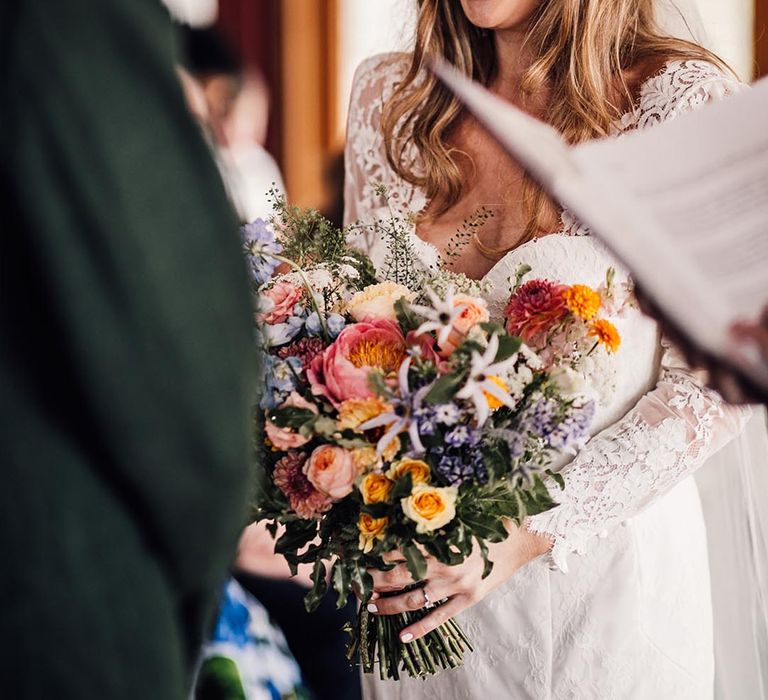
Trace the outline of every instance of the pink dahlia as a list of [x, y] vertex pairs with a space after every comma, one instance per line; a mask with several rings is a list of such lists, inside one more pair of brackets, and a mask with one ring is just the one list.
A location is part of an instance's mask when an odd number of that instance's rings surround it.
[[303, 472], [303, 467], [308, 455], [301, 452], [289, 452], [276, 463], [273, 475], [273, 481], [284, 494], [288, 500], [290, 507], [300, 517], [306, 519], [313, 519], [330, 509], [332, 504], [329, 497], [319, 492], [309, 481]]
[[302, 370], [306, 370], [310, 365], [316, 356], [320, 355], [325, 349], [325, 343], [320, 337], [314, 337], [310, 338], [302, 338], [287, 345], [281, 347], [277, 350], [277, 354], [281, 359], [285, 359], [289, 357], [297, 357], [300, 361], [302, 366]]
[[510, 333], [521, 337], [527, 342], [542, 334], [547, 332], [569, 312], [563, 295], [568, 286], [554, 283], [548, 280], [534, 279], [520, 286], [511, 297], [505, 311], [507, 319], [506, 327]]

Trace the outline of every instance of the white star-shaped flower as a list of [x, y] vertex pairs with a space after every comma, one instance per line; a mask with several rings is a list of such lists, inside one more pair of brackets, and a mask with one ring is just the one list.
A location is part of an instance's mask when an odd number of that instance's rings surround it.
[[456, 393], [456, 398], [471, 400], [477, 412], [478, 425], [484, 424], [490, 413], [490, 408], [487, 396], [491, 396], [510, 408], [514, 408], [515, 404], [511, 396], [494, 382], [490, 377], [505, 375], [517, 359], [517, 353], [502, 361], [495, 362], [499, 344], [498, 336], [494, 334], [490, 339], [483, 355], [474, 350], [472, 354], [469, 375], [464, 386]]
[[437, 334], [438, 343], [443, 346], [447, 341], [457, 319], [465, 308], [463, 304], [455, 305], [453, 288], [448, 288], [444, 301], [428, 287], [426, 291], [432, 306], [413, 305], [413, 309], [427, 319], [416, 330], [417, 336], [434, 330]]

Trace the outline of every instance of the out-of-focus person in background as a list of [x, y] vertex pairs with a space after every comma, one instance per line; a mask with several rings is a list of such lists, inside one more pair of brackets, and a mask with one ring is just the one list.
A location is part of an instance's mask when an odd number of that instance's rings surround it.
[[[263, 524], [252, 524], [242, 533], [232, 577], [223, 594], [219, 619], [204, 650], [196, 691], [197, 700], [223, 700], [233, 685], [240, 685], [249, 697], [273, 690], [277, 697], [302, 697], [308, 692], [318, 700], [356, 700], [361, 696], [357, 671], [346, 661], [344, 623], [354, 618], [353, 600], [340, 614], [330, 598], [324, 599], [318, 611], [308, 614], [302, 601], [310, 585], [310, 564], [299, 567], [299, 574], [293, 578], [284, 557], [274, 553], [274, 540]], [[197, 118], [216, 157], [231, 200], [243, 221], [269, 218], [273, 212], [269, 190], [285, 194], [279, 167], [263, 146], [266, 139], [269, 104], [267, 88], [257, 69], [243, 66], [237, 52], [215, 28], [200, 29], [183, 27], [180, 34], [183, 66], [180, 71], [189, 108]]]
[[242, 221], [249, 222], [257, 218], [268, 219], [272, 212], [271, 190], [284, 195], [285, 188], [279, 167], [264, 145], [266, 141], [270, 99], [267, 86], [258, 68], [243, 66], [237, 52], [215, 28], [197, 28], [183, 27], [181, 38], [185, 69], [190, 82], [187, 86], [190, 104], [197, 117], [208, 133], [230, 197]]
[[187, 112], [173, 67], [172, 32], [167, 12], [157, 0], [28, 0], [0, 5], [1, 128], [0, 377], [0, 552], [3, 564], [0, 580], [0, 695], [17, 700], [105, 700], [181, 700], [188, 696], [192, 666], [245, 517], [249, 478], [249, 412], [254, 384], [251, 304], [237, 236], [237, 224], [209, 152]]

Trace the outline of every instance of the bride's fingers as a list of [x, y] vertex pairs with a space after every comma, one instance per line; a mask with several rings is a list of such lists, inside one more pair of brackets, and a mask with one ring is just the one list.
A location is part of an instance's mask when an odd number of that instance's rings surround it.
[[436, 608], [426, 616], [417, 622], [403, 629], [400, 633], [400, 637], [401, 641], [406, 643], [411, 642], [422, 637], [462, 611], [471, 605], [471, 601], [463, 594], [452, 598], [446, 603]]
[[[382, 615], [389, 615], [398, 614], [402, 612], [418, 610], [427, 607], [427, 603], [434, 603], [445, 598], [449, 598], [454, 591], [446, 587], [439, 588], [430, 583], [426, 586], [413, 589], [394, 596], [378, 597], [367, 605], [369, 612]], [[425, 590], [428, 595], [425, 597]]]

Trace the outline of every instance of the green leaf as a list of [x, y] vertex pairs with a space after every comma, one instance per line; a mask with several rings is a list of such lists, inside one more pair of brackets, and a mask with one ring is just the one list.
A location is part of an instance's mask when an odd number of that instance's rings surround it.
[[367, 603], [373, 592], [373, 581], [372, 577], [368, 572], [366, 566], [356, 562], [351, 568], [350, 574], [353, 583], [360, 593], [363, 604]]
[[426, 395], [424, 400], [428, 403], [437, 404], [449, 403], [458, 391], [465, 377], [465, 372], [453, 373], [444, 375], [436, 380]]
[[336, 606], [338, 610], [342, 609], [345, 605], [351, 592], [351, 582], [349, 574], [347, 570], [347, 565], [345, 561], [341, 559], [337, 559], [334, 563], [332, 570], [332, 581], [333, 587], [338, 596]]
[[383, 502], [368, 504], [362, 506], [361, 511], [368, 514], [374, 518], [381, 518], [387, 516], [391, 510], [391, 505]]
[[532, 270], [531, 266], [527, 264], [521, 264], [517, 269], [515, 275], [515, 280], [512, 288], [513, 293], [521, 286], [523, 278]]
[[496, 322], [484, 322], [479, 324], [482, 330], [484, 330], [487, 334], [492, 335], [504, 335], [505, 331], [504, 326]]
[[508, 534], [502, 519], [477, 512], [465, 512], [460, 514], [461, 521], [470, 531], [473, 536], [494, 542], [505, 540]]
[[422, 581], [426, 575], [427, 569], [426, 561], [422, 553], [417, 546], [413, 544], [402, 548], [408, 570], [415, 583], [416, 582]]
[[426, 539], [422, 543], [427, 552], [443, 564], [454, 565], [461, 563], [465, 557], [459, 552], [452, 550], [449, 541], [441, 537]]
[[305, 607], [308, 612], [314, 612], [319, 605], [322, 598], [325, 594], [327, 590], [326, 572], [326, 568], [322, 559], [316, 559], [311, 576], [313, 582], [313, 586], [304, 598]]
[[396, 503], [402, 498], [409, 496], [411, 494], [413, 486], [411, 473], [407, 472], [396, 481], [390, 493], [389, 498], [391, 502]]
[[421, 324], [421, 320], [405, 297], [402, 297], [395, 302], [394, 307], [398, 322], [404, 334], [417, 329]]
[[522, 340], [518, 337], [505, 335], [498, 336], [499, 347], [495, 358], [495, 362], [500, 362], [507, 359], [516, 353], [520, 348], [522, 344]]
[[561, 473], [548, 469], [544, 472], [553, 479], [557, 484], [561, 490], [565, 490], [566, 487], [564, 478]]
[[307, 423], [314, 420], [317, 415], [309, 409], [297, 407], [285, 407], [283, 408], [277, 408], [271, 411], [268, 415], [268, 420], [276, 426], [280, 428], [288, 428], [293, 430], [297, 430]]
[[318, 524], [316, 520], [299, 520], [286, 524], [286, 530], [276, 542], [274, 551], [280, 554], [284, 554], [288, 552], [295, 552], [302, 548], [312, 540], [316, 536]]
[[477, 543], [484, 563], [484, 567], [481, 579], [482, 578], [485, 579], [491, 572], [493, 568], [494, 564], [488, 557], [488, 549], [487, 544], [484, 539], [479, 538], [475, 538]]

